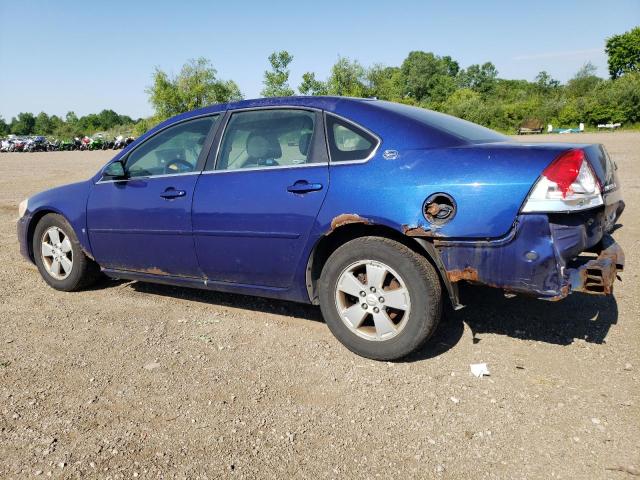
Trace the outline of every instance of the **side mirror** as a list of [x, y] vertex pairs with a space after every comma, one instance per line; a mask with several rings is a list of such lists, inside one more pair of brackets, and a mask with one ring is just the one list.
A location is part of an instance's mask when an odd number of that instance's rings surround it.
[[125, 179], [127, 176], [124, 167], [123, 163], [119, 160], [108, 165], [103, 172], [104, 177], [109, 177], [115, 179]]

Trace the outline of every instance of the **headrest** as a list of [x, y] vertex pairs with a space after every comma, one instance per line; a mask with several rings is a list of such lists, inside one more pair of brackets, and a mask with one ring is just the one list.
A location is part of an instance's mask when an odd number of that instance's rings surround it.
[[309, 151], [310, 144], [311, 142], [312, 134], [313, 133], [310, 132], [302, 134], [299, 140], [299, 149], [300, 153], [306, 157]]
[[247, 139], [246, 146], [246, 150], [249, 157], [259, 159], [264, 159], [271, 158], [275, 159], [281, 157], [282, 153], [280, 145], [276, 138], [266, 137], [252, 132]]

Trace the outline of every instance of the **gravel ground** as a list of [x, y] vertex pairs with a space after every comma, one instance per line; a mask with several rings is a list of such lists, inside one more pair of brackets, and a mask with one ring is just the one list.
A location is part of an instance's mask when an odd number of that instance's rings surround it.
[[[640, 386], [638, 273], [640, 266], [639, 198], [640, 172], [640, 133], [623, 133], [525, 137], [518, 140], [603, 142], [619, 164], [627, 208], [616, 236], [627, 253], [627, 270], [613, 298], [576, 295], [556, 304], [521, 298], [506, 299], [494, 289], [463, 288], [466, 308], [447, 317], [426, 349], [403, 363], [379, 363], [354, 356], [334, 340], [316, 308], [291, 303], [138, 283], [105, 281], [90, 291], [63, 294], [46, 287], [35, 268], [19, 257], [14, 225], [18, 201], [37, 191], [90, 176], [113, 152], [1, 154], [0, 223], [6, 234], [0, 238], [0, 478], [50, 477], [61, 478], [402, 478], [615, 479], [636, 478], [640, 464]], [[469, 374], [470, 363], [487, 362], [492, 376], [478, 379]]]

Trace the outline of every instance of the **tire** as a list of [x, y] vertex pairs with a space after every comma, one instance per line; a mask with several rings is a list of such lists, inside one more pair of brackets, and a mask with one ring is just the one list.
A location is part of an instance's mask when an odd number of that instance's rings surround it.
[[[67, 292], [80, 290], [93, 284], [101, 276], [99, 267], [95, 262], [85, 255], [72, 228], [63, 216], [56, 214], [47, 214], [39, 221], [34, 230], [32, 241], [35, 262], [42, 277], [54, 289]], [[58, 256], [58, 276], [53, 266]], [[58, 231], [58, 242], [55, 241], [54, 231]], [[58, 244], [59, 248], [51, 249]], [[43, 243], [49, 246], [43, 248]], [[71, 267], [67, 268], [70, 261]], [[67, 260], [63, 260], [63, 255]]]
[[[322, 271], [319, 284], [319, 300], [324, 319], [334, 336], [351, 351], [361, 356], [376, 360], [397, 360], [421, 348], [428, 340], [436, 329], [442, 314], [442, 295], [440, 281], [435, 269], [428, 260], [399, 242], [384, 237], [361, 237], [342, 245], [327, 260]], [[355, 323], [347, 323], [355, 315]], [[358, 291], [364, 285], [364, 294]], [[359, 282], [352, 283], [352, 277]], [[360, 297], [345, 292], [350, 291]], [[364, 321], [360, 318], [364, 313]]]

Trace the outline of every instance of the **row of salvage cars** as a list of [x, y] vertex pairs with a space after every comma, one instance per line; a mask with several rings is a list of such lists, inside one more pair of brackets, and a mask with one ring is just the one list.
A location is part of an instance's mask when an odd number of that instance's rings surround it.
[[243, 101], [200, 109], [165, 121], [124, 149], [90, 179], [36, 194], [20, 204], [18, 231], [21, 251], [53, 288], [69, 291], [89, 286], [99, 275], [261, 296], [319, 305], [329, 328], [344, 345], [357, 354], [380, 360], [396, 360], [421, 348], [437, 328], [445, 301], [460, 309], [458, 282], [466, 281], [547, 300], [559, 300], [574, 292], [610, 295], [617, 274], [623, 267], [624, 255], [610, 235], [624, 207], [614, 162], [600, 144], [521, 144], [484, 127], [432, 111], [378, 100], [331, 97], [289, 97]]

